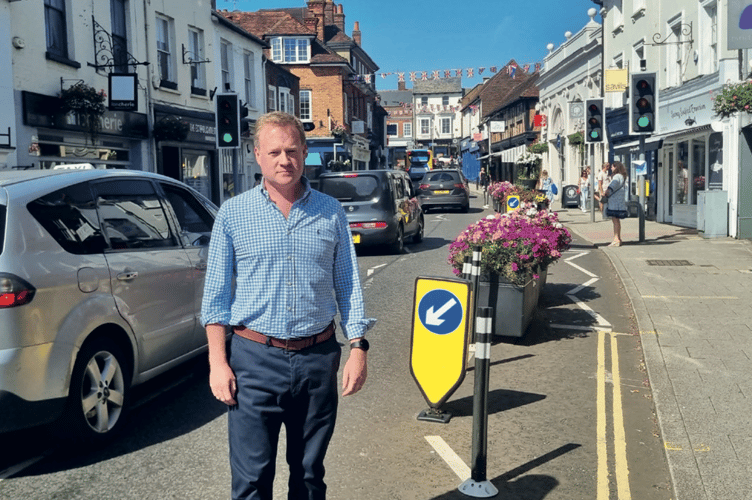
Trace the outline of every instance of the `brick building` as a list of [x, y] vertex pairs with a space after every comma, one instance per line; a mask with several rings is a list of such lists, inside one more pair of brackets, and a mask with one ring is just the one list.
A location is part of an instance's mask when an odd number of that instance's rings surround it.
[[359, 23], [355, 21], [351, 36], [345, 34], [345, 16], [342, 5], [335, 4], [332, 0], [309, 0], [306, 7], [275, 9], [263, 9], [255, 12], [219, 11], [227, 19], [267, 42], [271, 48], [266, 50], [267, 59], [283, 66], [299, 78], [299, 99], [295, 104], [301, 118], [312, 129], [308, 132], [309, 164], [319, 163], [325, 167], [335, 158], [340, 161], [350, 159], [354, 169], [374, 168], [383, 164], [383, 127], [380, 122], [384, 113], [378, 109], [374, 77], [378, 67], [361, 46]]

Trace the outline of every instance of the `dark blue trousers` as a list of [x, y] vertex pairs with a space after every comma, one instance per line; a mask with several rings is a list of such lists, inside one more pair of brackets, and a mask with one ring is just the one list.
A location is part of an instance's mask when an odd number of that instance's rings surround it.
[[301, 351], [287, 351], [232, 335], [229, 361], [237, 379], [238, 392], [236, 398], [238, 405], [230, 408], [228, 416], [232, 493], [233, 500], [272, 500], [278, 442], [281, 425], [286, 429], [287, 451], [286, 457], [290, 471], [288, 500], [320, 500], [326, 498], [324, 459], [335, 425], [338, 400], [337, 372], [340, 364], [341, 348], [334, 336], [325, 342]]

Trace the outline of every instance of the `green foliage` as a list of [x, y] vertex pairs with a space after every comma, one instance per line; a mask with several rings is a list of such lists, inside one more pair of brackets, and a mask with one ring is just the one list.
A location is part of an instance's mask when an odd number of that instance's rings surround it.
[[547, 142], [541, 142], [530, 145], [528, 148], [528, 151], [535, 154], [540, 154], [548, 152], [549, 146]]
[[65, 113], [71, 112], [76, 116], [78, 124], [85, 128], [93, 143], [97, 136], [101, 125], [99, 118], [105, 113], [105, 107], [104, 103], [107, 97], [104, 91], [99, 91], [83, 82], [84, 81], [80, 81], [70, 87], [61, 91], [60, 95], [61, 101], [61, 110]]

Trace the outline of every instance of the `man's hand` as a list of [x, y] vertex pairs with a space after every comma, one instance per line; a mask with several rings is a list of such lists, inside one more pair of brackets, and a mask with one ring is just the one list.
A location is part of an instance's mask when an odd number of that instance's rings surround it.
[[356, 393], [364, 386], [367, 376], [367, 354], [363, 349], [351, 349], [350, 355], [344, 367], [343, 374], [343, 380], [342, 384], [343, 390], [342, 396], [348, 396]]
[[235, 398], [237, 390], [237, 385], [234, 373], [227, 363], [212, 363], [210, 367], [209, 381], [211, 390], [216, 399], [224, 403], [229, 406], [237, 405]]

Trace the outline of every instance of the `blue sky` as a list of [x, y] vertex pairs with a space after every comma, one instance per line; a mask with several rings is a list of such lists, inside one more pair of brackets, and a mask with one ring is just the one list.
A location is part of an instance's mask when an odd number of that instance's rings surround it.
[[[480, 0], [461, 2], [446, 0], [334, 0], [344, 6], [346, 33], [351, 36], [354, 22], [359, 21], [362, 34], [362, 46], [379, 67], [376, 82], [378, 90], [397, 89], [397, 72], [404, 72], [407, 80], [411, 71], [427, 71], [429, 79], [434, 71], [452, 70], [474, 68], [474, 78], [468, 78], [463, 70], [462, 87], [469, 88], [480, 82], [483, 76], [491, 76], [490, 66], [502, 67], [511, 59], [515, 59], [520, 65], [541, 63], [547, 52], [546, 45], [552, 42], [557, 47], [565, 41], [565, 32], [577, 33], [589, 20], [588, 9], [598, 7], [590, 0]], [[304, 0], [217, 0], [217, 9], [256, 11], [260, 9], [305, 6]], [[477, 70], [482, 67], [487, 68], [480, 77]], [[395, 73], [382, 79], [380, 73]], [[595, 19], [599, 24], [601, 20], [598, 14]]]

